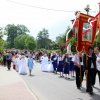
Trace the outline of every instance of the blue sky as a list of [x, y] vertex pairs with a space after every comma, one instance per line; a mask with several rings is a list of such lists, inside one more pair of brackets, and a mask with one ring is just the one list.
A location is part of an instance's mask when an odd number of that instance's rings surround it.
[[[0, 26], [3, 27], [7, 25], [8, 24], [23, 24], [29, 28], [30, 32], [29, 34], [35, 37], [36, 37], [38, 32], [44, 28], [48, 29], [50, 37], [53, 41], [54, 40], [56, 39], [54, 38], [60, 34], [62, 34], [66, 31], [67, 27], [71, 25], [71, 21], [70, 20], [74, 18], [74, 11], [78, 10], [83, 11], [84, 11], [84, 7], [88, 4], [90, 5], [91, 11], [95, 11], [96, 12], [91, 12], [91, 15], [96, 15], [96, 14], [98, 10], [98, 2], [100, 2], [99, 0], [0, 0]], [[47, 8], [49, 9], [62, 10], [60, 11], [46, 10], [40, 9], [41, 8]], [[40, 8], [36, 8], [36, 7], [40, 7]], [[67, 11], [69, 12], [64, 12]]]

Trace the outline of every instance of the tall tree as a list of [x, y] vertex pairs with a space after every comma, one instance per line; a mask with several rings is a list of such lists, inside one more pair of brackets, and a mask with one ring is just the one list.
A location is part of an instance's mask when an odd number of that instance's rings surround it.
[[25, 47], [29, 50], [34, 50], [36, 47], [36, 42], [34, 38], [35, 37], [29, 36], [25, 39]]
[[38, 49], [42, 48], [47, 49], [50, 42], [48, 30], [47, 31], [44, 27], [44, 29], [38, 33], [37, 38], [37, 48], [40, 48]]
[[15, 47], [15, 48], [20, 49], [26, 49], [25, 44], [25, 39], [26, 39], [28, 35], [24, 34], [17, 36], [14, 41]]
[[5, 32], [7, 35], [7, 40], [9, 47], [9, 48], [13, 48], [14, 46], [14, 40], [18, 35], [25, 34], [28, 32], [29, 32], [29, 31], [26, 26], [22, 25], [17, 25], [17, 26], [13, 24], [8, 24], [5, 28]]
[[4, 29], [0, 27], [0, 51], [4, 50], [3, 49], [4, 40], [2, 39], [4, 34], [2, 30]]
[[30, 36], [27, 34], [23, 34], [18, 36], [15, 38], [15, 48], [20, 49], [27, 49], [31, 50], [35, 49], [36, 45], [36, 43], [34, 37]]

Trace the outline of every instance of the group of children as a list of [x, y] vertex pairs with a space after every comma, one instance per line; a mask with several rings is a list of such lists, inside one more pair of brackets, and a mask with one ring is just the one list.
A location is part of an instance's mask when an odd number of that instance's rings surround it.
[[74, 77], [74, 73], [75, 69], [74, 64], [72, 60], [73, 56], [66, 53], [67, 54], [62, 55], [60, 51], [58, 54], [54, 53], [52, 54], [51, 59], [53, 66], [55, 75], [56, 74], [59, 72], [60, 73], [60, 77], [64, 77], [70, 79], [69, 75], [71, 74], [72, 77]]
[[18, 55], [14, 55], [12, 59], [13, 67], [18, 73], [19, 71], [19, 74], [25, 75], [29, 72], [30, 77], [32, 74], [31, 75], [34, 64], [34, 58], [33, 60], [31, 53], [27, 58], [24, 54], [20, 55], [16, 54]]
[[3, 55], [6, 60], [5, 62], [6, 62], [8, 69], [9, 70], [10, 70], [11, 64], [12, 61], [13, 69], [14, 69], [18, 72], [20, 73], [18, 74], [28, 74], [28, 72], [31, 77], [32, 73], [31, 75], [32, 71], [32, 68], [33, 70], [35, 59], [37, 62], [37, 54], [39, 55], [38, 59], [39, 62], [41, 62], [41, 70], [43, 71], [54, 72], [55, 74], [60, 73], [60, 77], [64, 77], [69, 79], [70, 78], [69, 76], [70, 74], [73, 78], [74, 77], [74, 73], [75, 69], [73, 61], [72, 62], [73, 55], [66, 54], [62, 54], [61, 52], [56, 53], [56, 52], [49, 53], [45, 52], [39, 52], [39, 54], [37, 52], [33, 53], [17, 53], [7, 52], [7, 53]]
[[14, 53], [11, 51], [3, 53], [0, 54], [0, 64], [6, 66], [7, 66], [8, 70], [12, 69], [11, 68], [12, 65], [14, 70], [15, 70], [20, 74], [25, 75], [29, 73], [30, 77], [32, 74], [31, 75], [34, 64], [34, 61], [33, 56], [34, 55], [30, 54], [27, 56], [26, 57], [25, 53]]

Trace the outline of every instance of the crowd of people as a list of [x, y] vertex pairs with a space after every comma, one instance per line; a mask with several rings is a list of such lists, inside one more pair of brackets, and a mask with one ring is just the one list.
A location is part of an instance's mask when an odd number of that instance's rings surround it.
[[[85, 52], [78, 52], [74, 55], [66, 53], [67, 54], [63, 54], [60, 52], [54, 52], [48, 53], [46, 50], [45, 52], [41, 51], [33, 51], [24, 50], [26, 51], [16, 50], [10, 51], [12, 50], [10, 50], [0, 54], [0, 64], [7, 66], [8, 70], [12, 69], [11, 68], [11, 62], [14, 70], [15, 69], [19, 74], [25, 75], [29, 73], [30, 77], [32, 75], [32, 71], [35, 66], [34, 65], [35, 62], [39, 62], [41, 66], [41, 71], [46, 72], [52, 72], [52, 73], [60, 75], [59, 77], [62, 78], [70, 79], [72, 77], [76, 77], [76, 87], [79, 89], [81, 89], [82, 85], [82, 82], [84, 78], [85, 75], [86, 79], [86, 92], [91, 93], [89, 94], [93, 95], [93, 88], [95, 84], [96, 80], [96, 75], [98, 72], [99, 80], [99, 84], [100, 82], [100, 52], [99, 47], [95, 47], [93, 51], [93, 48], [89, 46], [87, 54], [83, 53]], [[75, 73], [76, 71], [76, 75]]]
[[[9, 71], [11, 67], [11, 62], [13, 66], [13, 70], [14, 69], [21, 74], [27, 74], [29, 72], [30, 76], [35, 62], [39, 62], [41, 65], [41, 69], [44, 73], [44, 71], [47, 72], [52, 72], [56, 74], [59, 72], [60, 73], [60, 77], [64, 77], [65, 74], [66, 78], [68, 77], [69, 80], [69, 73], [70, 71], [72, 76], [73, 74], [73, 78], [75, 76], [74, 73], [75, 69], [74, 67], [74, 63], [72, 61], [72, 57], [73, 55], [63, 54], [60, 52], [56, 53], [58, 52], [52, 52], [50, 53], [42, 51], [36, 52], [38, 51], [33, 52], [27, 51], [23, 51], [19, 50], [21, 51], [13, 50], [15, 51], [9, 50], [5, 52], [0, 54], [0, 57], [1, 61], [0, 59], [1, 65], [2, 63], [5, 67], [6, 65]], [[29, 68], [29, 71], [28, 70]]]

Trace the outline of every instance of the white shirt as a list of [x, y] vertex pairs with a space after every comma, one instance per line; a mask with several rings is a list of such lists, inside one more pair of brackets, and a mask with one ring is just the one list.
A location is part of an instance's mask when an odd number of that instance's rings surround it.
[[80, 65], [83, 65], [83, 58], [81, 63], [80, 60], [78, 53], [77, 55], [76, 53], [72, 59], [73, 62], [75, 62]]
[[60, 56], [58, 56], [58, 62], [61, 61], [62, 61], [62, 57]]
[[100, 62], [98, 62], [100, 59], [100, 52], [97, 56], [96, 62], [97, 70], [100, 71]]

